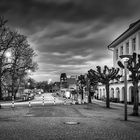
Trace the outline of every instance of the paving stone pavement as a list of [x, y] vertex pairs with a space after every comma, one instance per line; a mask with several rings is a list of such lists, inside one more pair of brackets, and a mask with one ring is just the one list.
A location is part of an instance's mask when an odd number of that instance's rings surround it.
[[[95, 104], [87, 104], [85, 105], [63, 105], [39, 107], [24, 108], [20, 107], [21, 108], [15, 108], [14, 110], [10, 109], [0, 109], [0, 140], [140, 140], [140, 117], [128, 116], [129, 120], [124, 122], [123, 117], [122, 109], [114, 107], [110, 109], [106, 109], [105, 107]], [[69, 125], [64, 123], [68, 121], [80, 122], [76, 125]]]

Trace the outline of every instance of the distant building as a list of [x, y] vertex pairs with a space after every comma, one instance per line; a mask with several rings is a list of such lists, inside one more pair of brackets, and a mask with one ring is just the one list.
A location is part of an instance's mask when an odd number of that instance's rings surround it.
[[60, 76], [60, 91], [62, 95], [63, 96], [69, 98], [73, 97], [72, 96], [73, 91], [74, 92], [75, 89], [76, 91], [76, 83], [77, 77], [72, 75], [73, 76], [67, 76], [66, 73], [62, 73]]
[[67, 78], [67, 84], [69, 89], [75, 89], [76, 91], [76, 85], [77, 77], [75, 76], [69, 76], [71, 77]]
[[[131, 24], [128, 29], [112, 42], [108, 47], [108, 49], [113, 51], [113, 65], [116, 69], [118, 67], [117, 63], [120, 59], [119, 56], [122, 55], [128, 55], [126, 54], [132, 55], [134, 51], [135, 52], [139, 54], [140, 54], [140, 20], [139, 20], [136, 22]], [[115, 99], [119, 102], [124, 102], [124, 70], [122, 69], [120, 69], [120, 74], [123, 75], [123, 76], [118, 83], [116, 80], [115, 80], [110, 83], [110, 98]], [[134, 98], [133, 87], [131, 79], [129, 78], [130, 72], [128, 72], [127, 75], [128, 84], [127, 89], [127, 100], [129, 103], [133, 103], [134, 102]], [[99, 87], [98, 85], [98, 93], [97, 95], [99, 99], [106, 97], [105, 91], [105, 87], [104, 85], [100, 85]], [[139, 103], [140, 101], [140, 83], [139, 85]]]
[[67, 77], [66, 73], [61, 73], [60, 78], [60, 86], [61, 90], [63, 88], [68, 88], [67, 81]]

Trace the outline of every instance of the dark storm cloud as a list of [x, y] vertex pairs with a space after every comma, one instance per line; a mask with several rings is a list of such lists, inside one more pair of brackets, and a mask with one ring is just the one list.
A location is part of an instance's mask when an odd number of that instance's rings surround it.
[[94, 40], [90, 39], [91, 40], [85, 40], [73, 41], [72, 43], [72, 41], [69, 43], [66, 42], [58, 44], [43, 45], [39, 48], [37, 49], [41, 52], [47, 51], [48, 52], [53, 52], [55, 50], [56, 52], [60, 52], [63, 53], [67, 51], [75, 52], [77, 54], [82, 54], [82, 52], [83, 52], [90, 48], [94, 50], [94, 51], [101, 50], [104, 48], [102, 47], [106, 47], [107, 43], [103, 42], [103, 40], [99, 39], [98, 40]]
[[62, 72], [66, 72], [70, 73], [77, 74], [83, 71], [85, 72], [94, 65], [99, 65], [110, 64], [111, 56], [111, 52], [108, 51], [106, 46], [113, 40], [113, 35], [123, 32], [120, 28], [123, 24], [127, 24], [132, 20], [137, 18], [140, 12], [140, 7], [139, 9], [140, 1], [138, 0], [0, 0], [0, 14], [6, 17], [9, 21], [10, 27], [20, 29], [20, 31], [27, 35], [30, 41], [31, 46], [35, 48], [38, 53], [38, 61], [40, 68], [38, 72], [38, 78], [45, 78], [53, 75], [56, 79], [56, 74], [60, 74]]
[[0, 5], [0, 13], [2, 14], [6, 14], [7, 17], [11, 19], [13, 18], [16, 20], [13, 20], [14, 24], [18, 24], [19, 25], [23, 24], [25, 28], [28, 25], [31, 29], [32, 25], [39, 24], [47, 24], [52, 20], [57, 20], [69, 22], [83, 22], [89, 20], [96, 20], [101, 19], [103, 23], [104, 22], [110, 22], [116, 19], [119, 19], [129, 17], [139, 10], [140, 1], [138, 0], [106, 0], [105, 2], [102, 0], [65, 0], [67, 1], [61, 0], [11, 0], [13, 1], [5, 0], [1, 0]]

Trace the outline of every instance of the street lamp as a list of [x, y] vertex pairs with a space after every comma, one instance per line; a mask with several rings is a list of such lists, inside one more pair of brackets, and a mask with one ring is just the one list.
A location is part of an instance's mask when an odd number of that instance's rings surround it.
[[7, 58], [11, 57], [11, 52], [6, 52], [5, 55]]
[[29, 85], [27, 86], [30, 86], [30, 82], [26, 83]]
[[12, 55], [11, 52], [7, 51], [5, 54], [5, 56], [7, 60], [7, 62], [9, 62]]
[[118, 56], [123, 60], [124, 64], [124, 72], [125, 70], [124, 77], [124, 120], [127, 121], [127, 70], [128, 60], [133, 56], [129, 55], [120, 55], [122, 56]]
[[48, 82], [49, 85], [52, 81], [52, 79], [49, 79]]
[[50, 88], [52, 80], [53, 79], [49, 79], [48, 81], [49, 87], [49, 92], [51, 92], [51, 88]]
[[28, 73], [31, 74], [31, 70], [29, 68]]

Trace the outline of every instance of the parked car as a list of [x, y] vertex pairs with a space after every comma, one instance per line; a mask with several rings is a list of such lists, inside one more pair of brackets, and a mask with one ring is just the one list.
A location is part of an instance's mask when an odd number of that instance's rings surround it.
[[30, 100], [34, 99], [34, 94], [32, 93], [28, 96], [28, 100]]
[[21, 101], [27, 101], [28, 99], [28, 94], [22, 94], [20, 98], [21, 98]]
[[23, 101], [26, 101], [33, 100], [35, 95], [32, 93], [27, 93], [29, 94], [25, 93], [27, 94], [22, 94], [20, 98], [22, 102]]

